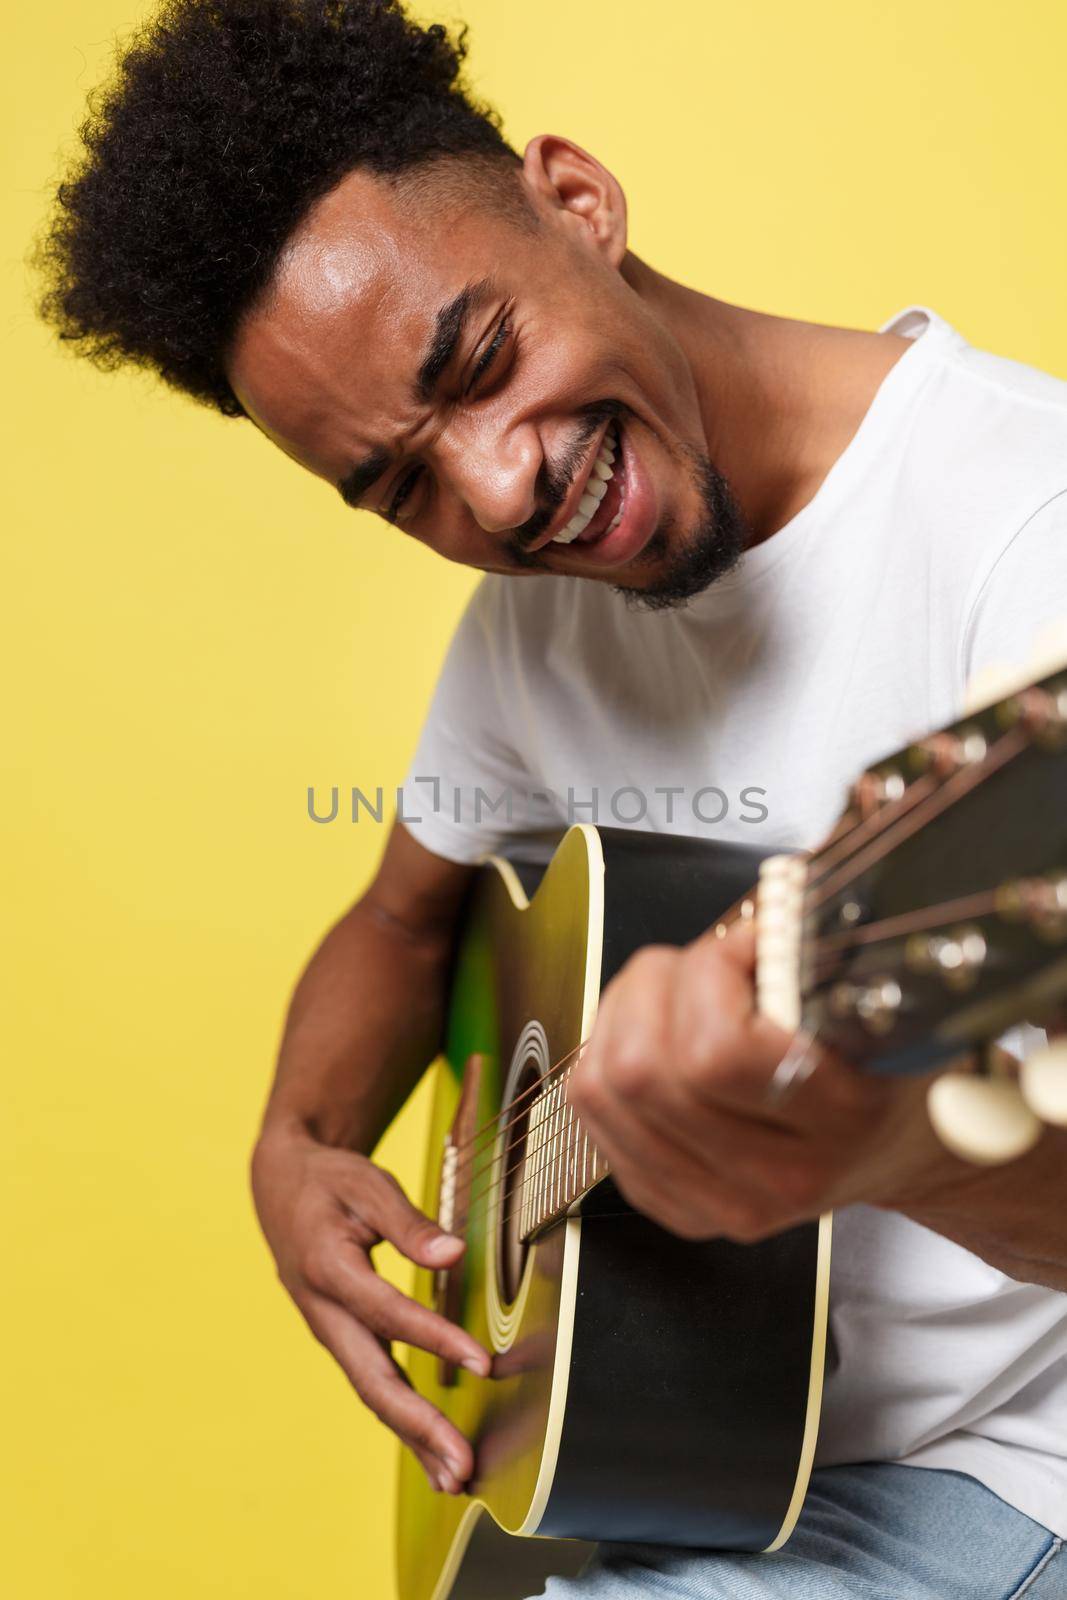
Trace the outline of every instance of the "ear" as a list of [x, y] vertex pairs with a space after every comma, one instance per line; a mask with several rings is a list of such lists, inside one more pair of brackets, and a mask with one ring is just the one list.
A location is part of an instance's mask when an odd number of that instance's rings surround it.
[[627, 248], [627, 216], [625, 196], [616, 179], [594, 158], [574, 143], [559, 136], [541, 134], [530, 141], [524, 153], [524, 179], [538, 201], [580, 228], [581, 234], [617, 268], [622, 264]]

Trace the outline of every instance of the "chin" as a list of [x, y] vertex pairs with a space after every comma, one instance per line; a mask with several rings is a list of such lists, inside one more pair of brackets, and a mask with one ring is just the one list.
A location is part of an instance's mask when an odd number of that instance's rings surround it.
[[730, 515], [721, 521], [708, 519], [700, 524], [686, 537], [679, 537], [677, 529], [662, 527], [656, 531], [630, 573], [615, 576], [615, 589], [632, 609], [664, 610], [682, 607], [736, 567], [744, 550], [745, 542], [744, 529], [739, 516]]

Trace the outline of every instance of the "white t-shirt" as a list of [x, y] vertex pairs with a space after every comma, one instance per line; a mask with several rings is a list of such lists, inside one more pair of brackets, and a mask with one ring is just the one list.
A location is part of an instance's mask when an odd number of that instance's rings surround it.
[[[807, 507], [683, 610], [634, 612], [604, 583], [564, 578], [486, 578], [474, 594], [449, 653], [404, 791], [403, 815], [416, 839], [443, 857], [471, 863], [515, 837], [581, 820], [743, 840], [769, 847], [814, 847], [837, 820], [850, 781], [870, 762], [960, 714], [967, 680], [986, 662], [1024, 660], [1035, 630], [1067, 616], [1067, 383], [971, 348], [941, 318], [914, 307], [886, 326], [914, 340], [882, 384], [854, 437]], [[1067, 1296], [1011, 1280], [964, 1249], [898, 1215], [859, 1206], [837, 1214], [830, 1312], [838, 1361], [828, 1375], [818, 1462], [891, 1460], [966, 1472], [1060, 1536], [1067, 1536]]]

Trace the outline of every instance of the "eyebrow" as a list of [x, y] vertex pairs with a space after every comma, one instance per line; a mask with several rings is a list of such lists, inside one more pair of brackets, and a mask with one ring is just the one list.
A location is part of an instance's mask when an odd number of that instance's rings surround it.
[[[413, 398], [417, 404], [428, 404], [434, 397], [440, 380], [452, 362], [471, 315], [490, 297], [494, 287], [492, 278], [487, 277], [468, 284], [436, 313], [433, 332], [429, 346], [418, 369], [412, 389]], [[366, 492], [386, 470], [393, 454], [385, 447], [377, 447], [360, 460], [336, 485], [345, 503], [356, 508]]]

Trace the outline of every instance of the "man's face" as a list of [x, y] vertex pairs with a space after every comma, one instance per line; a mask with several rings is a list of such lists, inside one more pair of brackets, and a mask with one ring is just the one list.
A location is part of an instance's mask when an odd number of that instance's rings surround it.
[[608, 581], [647, 605], [673, 605], [702, 589], [735, 562], [743, 543], [742, 519], [725, 483], [710, 463], [690, 362], [655, 297], [639, 291], [641, 270], [625, 252], [625, 204], [614, 180], [589, 158], [561, 141], [534, 141], [522, 177], [532, 210], [529, 220], [495, 201], [493, 188], [424, 181], [391, 185], [366, 173], [353, 173], [317, 205], [292, 238], [265, 298], [245, 317], [229, 354], [229, 375], [237, 396], [258, 426], [295, 460], [337, 486], [348, 503], [377, 512], [448, 559], [491, 572], [571, 575]]

